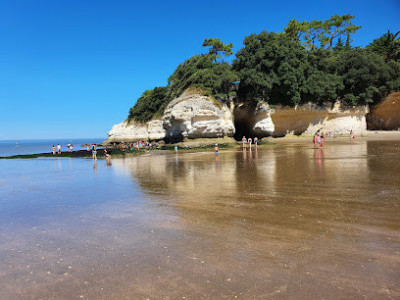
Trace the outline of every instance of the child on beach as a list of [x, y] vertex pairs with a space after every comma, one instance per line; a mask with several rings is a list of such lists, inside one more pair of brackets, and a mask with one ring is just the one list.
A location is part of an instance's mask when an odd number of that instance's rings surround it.
[[61, 147], [59, 143], [57, 146], [58, 154], [61, 154]]
[[55, 155], [56, 151], [56, 149], [54, 145], [52, 147], [52, 154]]
[[218, 145], [219, 144], [215, 144], [215, 148], [214, 149], [215, 155], [218, 155], [219, 150]]
[[255, 147], [257, 148], [258, 143], [258, 139], [256, 136], [254, 139]]
[[243, 148], [247, 147], [246, 146], [246, 144], [247, 140], [245, 136], [243, 136], [242, 140]]
[[250, 137], [248, 140], [249, 148], [251, 149], [252, 140]]

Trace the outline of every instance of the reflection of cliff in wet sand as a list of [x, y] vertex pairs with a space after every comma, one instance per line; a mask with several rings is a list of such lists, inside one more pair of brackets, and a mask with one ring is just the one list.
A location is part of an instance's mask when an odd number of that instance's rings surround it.
[[[247, 291], [247, 295], [273, 297], [280, 294], [288, 298], [305, 299], [309, 296], [327, 298], [357, 297], [362, 294], [373, 298], [398, 295], [398, 259], [393, 247], [399, 243], [398, 232], [400, 225], [397, 217], [400, 212], [394, 201], [400, 192], [392, 187], [386, 194], [385, 183], [378, 180], [383, 171], [375, 159], [377, 148], [364, 141], [352, 142], [343, 141], [315, 151], [310, 143], [290, 142], [284, 145], [256, 151], [220, 152], [217, 165], [212, 153], [202, 153], [139, 158], [116, 162], [113, 167], [130, 172], [134, 181], [139, 183], [145, 193], [168, 196], [169, 202], [163, 204], [173, 208], [179, 218], [172, 227], [185, 236], [195, 237], [191, 244], [193, 257], [202, 261], [197, 271], [233, 291]], [[381, 162], [393, 149], [393, 143], [379, 150]], [[396, 186], [400, 186], [399, 178], [392, 172], [391, 182]], [[400, 166], [397, 155], [391, 165]]]

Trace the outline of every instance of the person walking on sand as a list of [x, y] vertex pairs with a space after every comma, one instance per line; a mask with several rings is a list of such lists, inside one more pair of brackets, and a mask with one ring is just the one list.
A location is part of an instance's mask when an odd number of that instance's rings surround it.
[[258, 138], [256, 137], [255, 136], [254, 141], [255, 146], [257, 149], [258, 142]]
[[61, 154], [61, 147], [59, 143], [57, 146], [58, 155], [59, 154]]
[[242, 140], [243, 150], [246, 146], [246, 144], [247, 140], [245, 136], [243, 136]]
[[175, 146], [174, 148], [176, 155], [178, 152], [178, 146]]
[[215, 155], [217, 156], [219, 151], [218, 144], [215, 144], [214, 151]]
[[251, 149], [252, 140], [250, 137], [248, 140], [249, 148]]
[[54, 145], [52, 147], [52, 154], [55, 155], [56, 153], [56, 149]]

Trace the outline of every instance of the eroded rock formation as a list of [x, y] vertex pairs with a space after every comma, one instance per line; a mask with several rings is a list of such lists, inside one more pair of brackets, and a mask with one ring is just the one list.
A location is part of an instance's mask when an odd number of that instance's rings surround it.
[[366, 130], [366, 115], [368, 112], [368, 106], [361, 106], [353, 107], [343, 106], [338, 100], [334, 105], [328, 104], [318, 106], [314, 104], [307, 104], [293, 108], [276, 106], [273, 110], [271, 116], [275, 127], [274, 136], [283, 136], [288, 134], [301, 135], [311, 135], [320, 130], [332, 133], [336, 135], [340, 135], [347, 134], [351, 131], [356, 134], [363, 134]]
[[197, 94], [184, 93], [179, 97], [172, 101], [166, 108], [163, 116], [161, 120], [152, 120], [146, 123], [127, 122], [127, 121], [114, 125], [108, 134], [108, 142], [114, 142], [142, 140], [158, 140], [162, 139], [173, 140], [180, 140], [184, 138], [201, 138], [205, 137], [210, 138], [223, 137], [225, 136], [232, 137], [235, 131], [231, 112], [227, 106], [223, 104], [217, 103], [210, 97]]
[[175, 138], [211, 138], [229, 136], [233, 136], [235, 129], [233, 124], [232, 113], [226, 105], [221, 104], [217, 104], [209, 97], [196, 94], [194, 95], [184, 94], [171, 102], [167, 107], [164, 113], [163, 120], [163, 125], [166, 131], [166, 137], [174, 139]]

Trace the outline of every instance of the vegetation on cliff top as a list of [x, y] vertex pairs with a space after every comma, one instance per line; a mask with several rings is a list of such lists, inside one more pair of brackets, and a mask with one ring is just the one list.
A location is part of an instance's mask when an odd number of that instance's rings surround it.
[[264, 31], [258, 34], [252, 34], [244, 39], [244, 47], [237, 52], [231, 65], [222, 59], [233, 54], [233, 44], [225, 44], [217, 38], [204, 39], [203, 47], [209, 47], [208, 53], [193, 56], [178, 66], [173, 74], [169, 77], [167, 86], [145, 91], [130, 110], [128, 120], [134, 120], [138, 122], [145, 122], [157, 116], [161, 116], [165, 108], [171, 100], [179, 96], [187, 89], [192, 87], [223, 102], [233, 101], [244, 102], [254, 106], [261, 101], [273, 104], [297, 105], [307, 102], [317, 103], [340, 100], [347, 105], [361, 105], [369, 103], [376, 103], [392, 91], [400, 89], [400, 45], [399, 32], [394, 34], [389, 31], [363, 48], [351, 46], [351, 37], [361, 26], [351, 24], [354, 16], [348, 15], [335, 15], [326, 20], [317, 20], [300, 22], [295, 19], [290, 21], [283, 33], [268, 32]]

